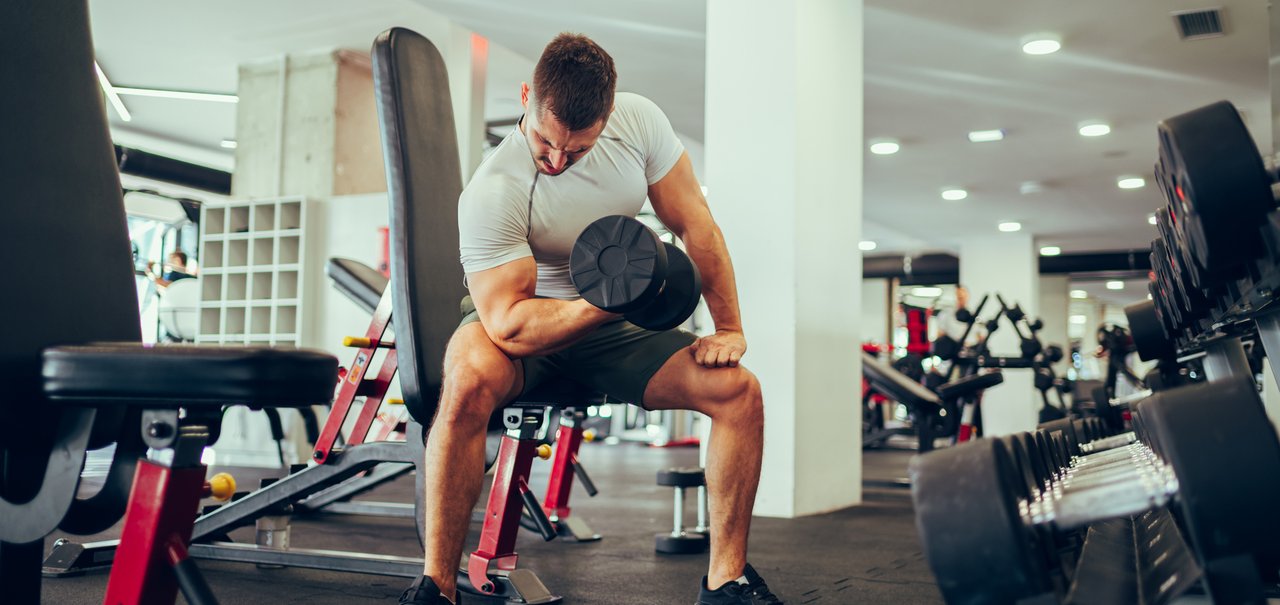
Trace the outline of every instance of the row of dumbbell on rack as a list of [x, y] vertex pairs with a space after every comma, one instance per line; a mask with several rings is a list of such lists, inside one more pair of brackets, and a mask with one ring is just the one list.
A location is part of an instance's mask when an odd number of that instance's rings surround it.
[[1280, 581], [1280, 442], [1262, 407], [1253, 381], [1246, 377], [1202, 383], [1156, 393], [1134, 404], [1130, 412], [1133, 431], [1110, 435], [1096, 419], [1064, 419], [1045, 424], [1033, 432], [975, 441], [915, 458], [911, 470], [917, 524], [929, 563], [947, 603], [1163, 603], [1191, 590], [1203, 589], [1215, 603], [1262, 603]]
[[1255, 316], [1266, 309], [1280, 285], [1280, 221], [1276, 218], [1277, 201], [1272, 189], [1277, 180], [1274, 164], [1262, 158], [1238, 111], [1230, 102], [1222, 101], [1168, 119], [1159, 123], [1159, 159], [1155, 167], [1155, 177], [1167, 203], [1154, 214], [1159, 235], [1151, 244], [1152, 281], [1148, 284], [1152, 300], [1136, 305], [1140, 312], [1129, 311], [1130, 327], [1144, 359], [1170, 357], [1179, 350], [1228, 333], [1252, 330]]

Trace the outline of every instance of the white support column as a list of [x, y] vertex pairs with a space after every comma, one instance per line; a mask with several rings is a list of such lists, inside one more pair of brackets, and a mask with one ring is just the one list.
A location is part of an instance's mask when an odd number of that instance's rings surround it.
[[449, 83], [454, 112], [463, 182], [467, 182], [480, 163], [485, 140], [485, 87], [488, 65], [489, 44], [486, 38], [466, 28], [453, 24], [450, 30], [449, 46], [445, 54], [449, 76]]
[[1064, 275], [1048, 275], [1039, 278], [1038, 316], [1045, 324], [1040, 333], [1040, 338], [1045, 346], [1056, 345], [1063, 348], [1065, 358], [1053, 366], [1055, 373], [1061, 376], [1070, 365], [1070, 350], [1068, 333], [1069, 297], [1069, 277]]
[[[814, 0], [794, 3], [759, 0], [708, 0], [705, 168], [713, 213], [724, 231], [734, 263], [749, 350], [744, 363], [759, 376], [764, 390], [766, 417], [763, 474], [755, 514], [778, 517], [791, 517], [835, 510], [861, 501], [859, 309], [861, 258], [857, 245], [861, 227], [862, 155], [862, 0]], [[832, 136], [831, 124], [839, 124], [840, 136]]]
[[[960, 280], [969, 290], [974, 303], [984, 295], [992, 295], [980, 319], [990, 318], [1000, 308], [994, 296], [998, 293], [1009, 305], [1018, 304], [1033, 318], [1038, 312], [1038, 260], [1032, 236], [1026, 233], [997, 233], [993, 233], [962, 242], [960, 248]], [[984, 392], [981, 407], [985, 435], [992, 436], [1032, 430], [1037, 423], [1041, 400], [1034, 388], [1034, 373], [1025, 369], [1004, 370], [1004, 384]], [[1011, 324], [1004, 317], [989, 344], [993, 355], [1017, 357], [1021, 355], [1020, 342]]]

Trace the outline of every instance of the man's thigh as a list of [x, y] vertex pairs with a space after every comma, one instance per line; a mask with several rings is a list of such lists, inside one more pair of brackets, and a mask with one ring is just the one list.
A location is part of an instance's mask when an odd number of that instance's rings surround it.
[[647, 408], [646, 394], [650, 381], [669, 360], [683, 356], [692, 358], [687, 349], [697, 339], [692, 334], [679, 330], [655, 332], [639, 328], [625, 321], [607, 323], [568, 349], [545, 358], [549, 369], [612, 397]]

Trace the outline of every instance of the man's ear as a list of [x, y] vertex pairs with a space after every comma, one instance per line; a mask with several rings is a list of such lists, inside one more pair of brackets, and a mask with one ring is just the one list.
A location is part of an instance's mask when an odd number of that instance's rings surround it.
[[522, 82], [521, 87], [520, 96], [520, 100], [522, 107], [524, 107], [527, 112], [528, 106], [529, 94], [530, 90], [527, 83]]

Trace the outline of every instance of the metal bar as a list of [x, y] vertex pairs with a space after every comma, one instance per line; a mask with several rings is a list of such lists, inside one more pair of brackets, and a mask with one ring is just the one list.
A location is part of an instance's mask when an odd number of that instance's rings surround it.
[[[334, 450], [336, 441], [354, 400], [358, 396], [377, 347], [373, 346], [359, 349], [354, 360], [343, 381], [313, 452], [313, 459], [322, 466]], [[391, 291], [389, 287], [383, 294], [367, 329], [365, 337], [375, 342], [380, 341], [390, 325], [392, 313]]]
[[197, 559], [227, 561], [306, 568], [409, 578], [416, 578], [422, 575], [423, 559], [340, 551], [296, 549], [286, 551], [263, 549], [253, 545], [218, 542], [210, 544], [194, 544], [189, 547], [189, 554]]
[[[1269, 360], [1280, 360], [1280, 312], [1272, 312], [1257, 316], [1254, 319], [1258, 328], [1258, 336]], [[1277, 375], [1276, 363], [1274, 361], [1269, 364], [1273, 382], [1280, 385], [1280, 375]]]
[[352, 502], [336, 502], [316, 511], [320, 513], [329, 514], [359, 515], [392, 518], [412, 519], [415, 515], [416, 505], [412, 503], [350, 501]]
[[354, 478], [315, 494], [295, 504], [295, 509], [301, 512], [338, 512], [326, 508], [368, 491], [378, 486], [402, 476], [413, 470], [413, 463], [397, 463], [389, 462], [379, 464], [362, 477]]
[[680, 535], [683, 531], [684, 488], [678, 487], [673, 490], [674, 494], [673, 530], [672, 535]]
[[1211, 382], [1218, 382], [1242, 376], [1252, 376], [1249, 364], [1244, 352], [1243, 345], [1239, 337], [1227, 337], [1210, 342], [1205, 347], [1206, 354], [1203, 362], [1207, 380]]

